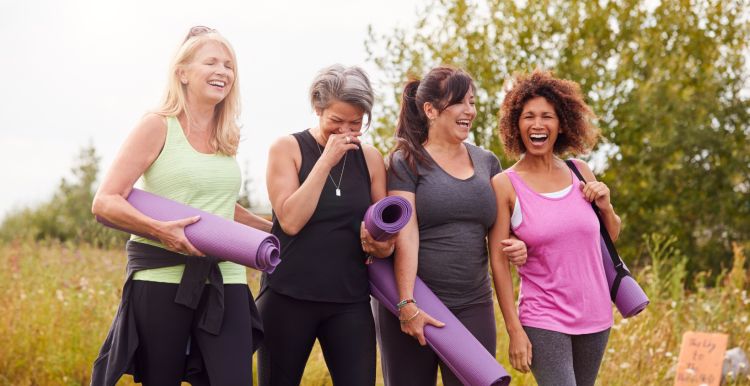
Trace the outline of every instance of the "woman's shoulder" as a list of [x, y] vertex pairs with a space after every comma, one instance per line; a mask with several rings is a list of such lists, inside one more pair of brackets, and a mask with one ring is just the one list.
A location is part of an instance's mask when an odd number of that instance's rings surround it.
[[474, 157], [481, 157], [481, 159], [490, 162], [499, 162], [497, 156], [491, 151], [485, 149], [473, 144], [466, 142], [463, 143], [467, 146], [467, 149], [471, 152]]

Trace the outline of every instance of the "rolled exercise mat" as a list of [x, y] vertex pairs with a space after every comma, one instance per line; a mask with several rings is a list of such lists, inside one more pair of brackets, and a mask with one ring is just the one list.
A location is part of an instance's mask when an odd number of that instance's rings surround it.
[[375, 240], [383, 242], [388, 239], [403, 228], [410, 220], [412, 213], [412, 207], [408, 200], [399, 196], [389, 196], [370, 206], [366, 212], [364, 219], [366, 228]]
[[[446, 324], [441, 328], [430, 325], [424, 326], [424, 333], [427, 342], [436, 353], [462, 382], [465, 386], [508, 386], [512, 378], [487, 350], [445, 306], [429, 288], [417, 277], [415, 282], [414, 297], [418, 302], [418, 307], [436, 319]], [[369, 267], [370, 290], [372, 295], [393, 313], [399, 315], [395, 306], [399, 301], [397, 286], [394, 274], [394, 267], [392, 258], [374, 258]]]
[[[200, 215], [200, 221], [185, 227], [185, 234], [190, 243], [203, 253], [220, 259], [229, 261], [264, 272], [272, 273], [280, 261], [279, 253], [280, 245], [278, 240], [275, 236], [225, 218], [163, 197], [141, 190], [134, 188], [126, 200], [140, 212], [153, 219], [164, 222], [184, 219]], [[108, 227], [129, 233], [159, 242], [157, 238], [153, 236], [121, 228], [96, 215], [97, 221]]]
[[[637, 315], [645, 309], [650, 302], [644, 291], [634, 279], [630, 276], [624, 276], [621, 282], [614, 302], [617, 309], [624, 318], [630, 318]], [[601, 242], [602, 258], [605, 272], [610, 290], [612, 289], [613, 283], [617, 274], [614, 264], [603, 237], [601, 235]], [[623, 267], [627, 268], [623, 263]]]

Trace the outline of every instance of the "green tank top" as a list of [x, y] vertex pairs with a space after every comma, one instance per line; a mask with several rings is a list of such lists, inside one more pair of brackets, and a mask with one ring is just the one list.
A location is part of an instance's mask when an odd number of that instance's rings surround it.
[[[235, 158], [218, 154], [202, 154], [195, 150], [189, 143], [176, 117], [167, 117], [168, 129], [166, 140], [163, 149], [158, 157], [143, 174], [140, 185], [141, 189], [166, 198], [233, 220], [236, 200], [241, 184], [241, 171]], [[184, 265], [175, 266], [136, 272], [133, 279], [137, 280], [179, 284], [184, 270]], [[221, 262], [219, 266], [225, 284], [247, 284], [246, 268], [232, 262]], [[167, 249], [164, 244], [133, 235], [131, 240]]]

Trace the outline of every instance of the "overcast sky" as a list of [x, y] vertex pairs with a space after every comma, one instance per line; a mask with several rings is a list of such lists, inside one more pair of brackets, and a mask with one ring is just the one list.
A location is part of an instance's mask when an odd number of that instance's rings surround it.
[[228, 1], [158, 0], [102, 1], [0, 0], [0, 73], [3, 77], [0, 100], [0, 219], [10, 208], [42, 202], [52, 194], [62, 177], [69, 177], [73, 162], [80, 149], [92, 141], [102, 158], [102, 170], [107, 169], [126, 136], [145, 112], [155, 106], [164, 88], [168, 63], [174, 49], [190, 26], [205, 25], [217, 29], [232, 43], [238, 56], [238, 67], [243, 104], [243, 138], [237, 158], [244, 172], [247, 164], [262, 201], [268, 200], [263, 182], [268, 148], [274, 138], [317, 125], [317, 117], [311, 112], [305, 96], [310, 82], [320, 68], [337, 62], [362, 65], [377, 82], [379, 75], [373, 64], [367, 62], [364, 47], [368, 24], [381, 34], [414, 24], [421, 1], [407, 0]]

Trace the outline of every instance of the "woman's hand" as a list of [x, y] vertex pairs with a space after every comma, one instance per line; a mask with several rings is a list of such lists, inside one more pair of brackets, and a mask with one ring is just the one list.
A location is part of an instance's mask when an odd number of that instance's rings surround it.
[[580, 188], [583, 194], [583, 198], [589, 202], [595, 202], [597, 206], [601, 209], [605, 209], [610, 207], [610, 189], [603, 183], [598, 181], [594, 181], [585, 184], [582, 182], [580, 182]]
[[511, 235], [512, 238], [500, 241], [502, 245], [504, 245], [503, 251], [508, 258], [510, 263], [517, 266], [525, 264], [527, 257], [527, 248], [526, 244], [522, 241], [518, 239], [513, 235]]
[[528, 373], [530, 370], [529, 366], [532, 364], [532, 346], [525, 332], [521, 329], [515, 333], [509, 335], [510, 339], [509, 350], [509, 359], [513, 368], [523, 373]]
[[[321, 161], [325, 163], [326, 167], [329, 169], [338, 164], [341, 159], [348, 150], [358, 149], [356, 144], [361, 142], [358, 137], [363, 134], [360, 132], [352, 131], [342, 134], [332, 134], [329, 136], [319, 162]], [[320, 133], [320, 129], [318, 129], [318, 133]], [[350, 141], [346, 141], [348, 137]]]
[[193, 224], [200, 220], [200, 216], [196, 216], [190, 218], [168, 222], [164, 222], [161, 232], [157, 236], [163, 244], [169, 248], [172, 251], [189, 255], [205, 257], [205, 255], [194, 247], [188, 240], [185, 234], [184, 230], [186, 226]]
[[[421, 345], [426, 345], [426, 341], [424, 335], [424, 326], [429, 324], [439, 328], [445, 326], [445, 324], [433, 318], [423, 310], [418, 309], [416, 305], [409, 303], [401, 308], [400, 317], [403, 320], [413, 317], [410, 321], [401, 323], [401, 328], [403, 332], [408, 334], [418, 340]], [[419, 311], [418, 315], [414, 316], [417, 311]]]
[[376, 241], [367, 230], [364, 221], [361, 224], [361, 229], [360, 234], [363, 251], [368, 254], [378, 258], [382, 258], [390, 256], [392, 254], [396, 240], [398, 236], [398, 233], [387, 240], [382, 242]]

